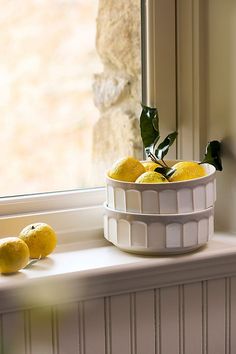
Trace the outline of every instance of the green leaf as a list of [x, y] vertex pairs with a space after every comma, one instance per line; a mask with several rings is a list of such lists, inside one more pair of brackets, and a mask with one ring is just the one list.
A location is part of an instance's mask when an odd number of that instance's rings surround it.
[[143, 107], [140, 119], [140, 123], [141, 135], [143, 143], [144, 146], [147, 154], [153, 149], [153, 145], [156, 144], [160, 137], [159, 128], [159, 122], [157, 109], [145, 106], [141, 106]]
[[154, 171], [159, 173], [161, 174], [168, 179], [176, 170], [172, 168], [168, 167], [157, 167]]
[[212, 164], [216, 169], [217, 170], [222, 171], [223, 169], [221, 159], [221, 143], [218, 141], [215, 140], [208, 143], [203, 161], [201, 161], [201, 164], [206, 163]]
[[154, 148], [154, 152], [156, 157], [161, 161], [168, 152], [170, 147], [174, 142], [176, 139], [178, 133], [176, 131], [170, 134], [161, 142], [157, 148]]

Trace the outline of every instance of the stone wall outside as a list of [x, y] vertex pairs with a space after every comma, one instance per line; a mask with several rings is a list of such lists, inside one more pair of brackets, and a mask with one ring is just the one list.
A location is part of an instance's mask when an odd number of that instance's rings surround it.
[[100, 112], [99, 120], [96, 123], [93, 132], [93, 168], [99, 182], [104, 184], [104, 172], [111, 164], [115, 160], [126, 155], [131, 155], [142, 159], [142, 146], [138, 118], [140, 114], [141, 88], [141, 63], [140, 40], [140, 0], [100, 0], [97, 23], [97, 50], [104, 66], [103, 72], [95, 76], [93, 87], [94, 91], [94, 101]]

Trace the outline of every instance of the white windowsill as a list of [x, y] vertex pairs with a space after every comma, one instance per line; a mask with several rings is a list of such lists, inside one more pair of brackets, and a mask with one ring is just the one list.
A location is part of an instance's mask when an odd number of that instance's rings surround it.
[[178, 284], [203, 280], [236, 274], [236, 238], [221, 234], [217, 234], [207, 247], [197, 252], [180, 256], [164, 257], [146, 257], [126, 253], [119, 250], [106, 241], [103, 237], [103, 209], [102, 204], [106, 198], [104, 188], [85, 190], [46, 194], [41, 195], [0, 199], [0, 237], [17, 235], [22, 228], [28, 224], [41, 221], [50, 224], [56, 231], [58, 235], [58, 245], [56, 251], [47, 258], [35, 264], [30, 268], [8, 276], [0, 275], [0, 313], [38, 306], [51, 305], [66, 302], [85, 300], [97, 297], [106, 296]]
[[45, 305], [52, 305], [57, 303], [84, 300], [96, 297], [141, 290], [189, 282], [199, 281], [236, 274], [236, 238], [230, 235], [216, 234], [206, 247], [194, 253], [171, 257], [147, 257], [130, 254], [121, 251], [105, 241], [102, 237], [89, 241], [58, 245], [56, 252], [49, 257], [16, 274], [9, 276], [0, 275], [0, 312]]

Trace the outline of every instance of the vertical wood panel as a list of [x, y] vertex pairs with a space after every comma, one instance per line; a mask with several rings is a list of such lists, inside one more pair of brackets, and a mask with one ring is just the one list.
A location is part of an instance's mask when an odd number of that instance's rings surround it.
[[177, 104], [178, 112], [178, 158], [186, 160], [190, 159], [199, 160], [203, 153], [207, 140], [206, 133], [207, 135], [206, 122], [207, 118], [206, 107], [206, 66], [206, 46], [207, 42], [206, 35], [207, 28], [206, 28], [208, 12], [207, 9], [208, 5], [208, 1], [204, 0], [179, 0], [176, 2], [177, 8], [177, 81], [178, 100]]
[[155, 354], [155, 317], [154, 290], [147, 291], [136, 293], [136, 354], [141, 354], [146, 353], [151, 354]]
[[104, 299], [102, 298], [100, 299], [92, 300], [84, 302], [84, 340], [85, 354], [105, 354], [105, 318]]
[[[2, 316], [2, 336], [5, 340], [0, 339], [0, 343], [2, 340], [2, 353], [5, 354], [25, 354], [26, 349], [25, 346], [24, 320], [24, 315], [23, 311], [19, 312], [16, 312], [4, 314]], [[1, 349], [1, 344], [0, 347]]]
[[111, 352], [111, 297], [106, 297], [104, 298], [105, 322], [105, 339], [106, 343], [105, 344], [106, 350], [106, 354], [112, 353]]
[[80, 349], [79, 353], [81, 354], [85, 354], [85, 332], [84, 313], [84, 304], [82, 301], [78, 303], [79, 317], [79, 345], [80, 343], [79, 349]]
[[208, 338], [208, 325], [207, 320], [208, 322], [208, 303], [207, 288], [208, 282], [206, 281], [202, 281], [202, 354], [207, 354]]
[[225, 279], [226, 285], [225, 292], [226, 290], [226, 295], [225, 310], [226, 314], [225, 325], [225, 354], [230, 354], [230, 300], [231, 284], [230, 279], [229, 277]]
[[179, 301], [178, 299], [179, 305], [179, 352], [180, 354], [184, 354], [184, 287], [183, 285], [179, 285], [178, 287], [179, 293]]
[[161, 354], [161, 308], [160, 293], [160, 289], [155, 289], [154, 292], [155, 310], [155, 315], [154, 313], [155, 319], [155, 354]]
[[130, 295], [120, 295], [116, 296], [112, 296], [111, 299], [111, 354], [131, 354], [131, 329], [130, 322], [131, 324], [130, 317]]
[[53, 349], [54, 347], [53, 338], [52, 315], [52, 308], [48, 307], [40, 308], [34, 309], [30, 311], [30, 319], [31, 341], [31, 354], [55, 354]]
[[2, 316], [0, 313], [0, 354], [3, 354], [3, 336], [2, 321]]
[[[160, 116], [160, 130], [165, 137], [170, 131], [176, 130], [176, 54], [175, 11], [175, 1], [171, 0], [150, 0], [141, 2], [142, 6], [142, 49], [142, 102], [148, 106], [158, 108]], [[169, 158], [176, 158], [176, 150], [175, 143], [169, 154]]]
[[[155, 65], [154, 73], [155, 91], [156, 96], [154, 101], [154, 105], [150, 107], [157, 107], [159, 112], [160, 120], [160, 130], [165, 137], [169, 132], [177, 129], [176, 104], [176, 24], [175, 1], [171, 0], [153, 0], [155, 12], [151, 15], [155, 16], [155, 28], [153, 29], [154, 37], [154, 50], [156, 50], [154, 55]], [[168, 154], [168, 158], [172, 159], [176, 159], [176, 147], [175, 142]], [[149, 48], [150, 52], [153, 48]]]
[[230, 353], [233, 354], [235, 350], [236, 346], [236, 334], [235, 336], [236, 330], [236, 277], [232, 277], [231, 279], [230, 286], [230, 349], [231, 349]]
[[57, 306], [56, 310], [57, 324], [58, 348], [58, 354], [71, 354], [80, 353], [79, 348], [80, 348], [79, 337], [79, 315], [78, 306], [77, 302], [72, 304], [69, 304]]
[[184, 348], [186, 354], [202, 354], [202, 283], [195, 283], [193, 284], [189, 284], [184, 286]]
[[225, 309], [225, 279], [221, 279], [217, 280], [208, 280], [207, 292], [208, 314], [208, 320], [207, 318], [208, 326], [207, 330], [208, 332], [208, 354], [225, 354], [225, 322], [226, 318]]
[[177, 286], [165, 288], [160, 289], [160, 308], [161, 312], [160, 314], [161, 346], [161, 353], [170, 354], [179, 354], [179, 348], [180, 344], [179, 335], [179, 291]]

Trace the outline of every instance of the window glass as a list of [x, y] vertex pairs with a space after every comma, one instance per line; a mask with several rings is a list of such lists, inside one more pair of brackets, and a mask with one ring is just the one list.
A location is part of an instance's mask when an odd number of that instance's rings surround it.
[[34, 193], [88, 187], [93, 183], [88, 174], [91, 162], [92, 138], [93, 127], [98, 118], [99, 113], [93, 102], [92, 87], [93, 75], [103, 69], [95, 48], [96, 28], [96, 19], [98, 7], [98, 0], [17, 0], [13, 1], [1, 0], [0, 23], [1, 30], [0, 41], [0, 141], [1, 145], [0, 156], [0, 196]]

